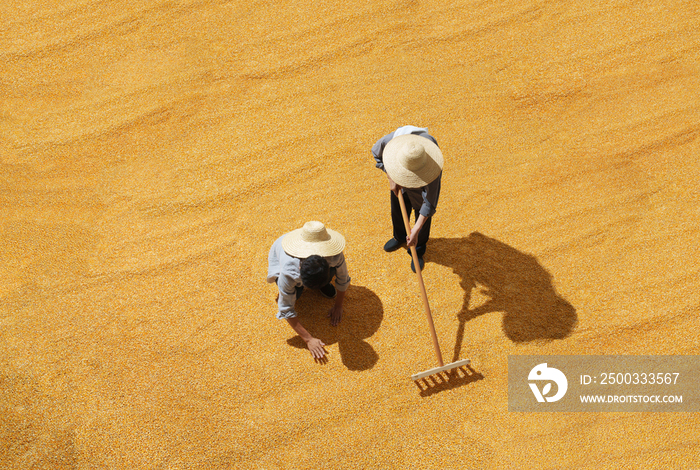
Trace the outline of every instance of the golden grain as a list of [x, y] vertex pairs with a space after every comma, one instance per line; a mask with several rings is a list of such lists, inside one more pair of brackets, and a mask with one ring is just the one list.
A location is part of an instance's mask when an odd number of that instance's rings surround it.
[[[683, 414], [524, 414], [507, 412], [507, 355], [512, 354], [697, 354], [697, 304], [698, 216], [698, 21], [693, 1], [590, 4], [499, 2], [228, 2], [187, 0], [182, 2], [11, 2], [3, 9], [0, 142], [0, 468], [197, 468], [210, 469], [411, 468], [698, 468], [697, 416]], [[424, 277], [445, 359], [471, 358], [476, 376], [445, 384], [435, 377], [418, 389], [408, 377], [436, 364], [410, 259], [403, 251], [387, 254], [380, 249], [390, 233], [386, 179], [374, 166], [369, 150], [376, 139], [405, 123], [429, 127], [446, 155], [445, 174]], [[352, 281], [341, 326], [332, 328], [324, 316], [331, 303], [310, 292], [297, 305], [304, 324], [328, 344], [329, 363], [316, 364], [286, 324], [275, 319], [274, 287], [264, 283], [267, 251], [276, 237], [312, 219], [345, 234]], [[574, 308], [575, 315], [562, 315], [561, 299]]]

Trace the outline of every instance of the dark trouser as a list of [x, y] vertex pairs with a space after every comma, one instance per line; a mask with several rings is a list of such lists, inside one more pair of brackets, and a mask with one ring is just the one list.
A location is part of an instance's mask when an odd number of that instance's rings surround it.
[[[400, 242], [405, 242], [407, 237], [400, 205], [398, 198], [393, 192], [390, 192], [391, 204], [391, 215], [393, 227], [393, 237]], [[422, 258], [426, 250], [426, 245], [429, 239], [432, 217], [428, 217], [419, 233], [416, 247], [417, 255]], [[401, 193], [404, 200], [409, 220], [413, 211], [416, 221], [419, 216], [420, 207], [413, 208], [409, 199], [408, 195]]]

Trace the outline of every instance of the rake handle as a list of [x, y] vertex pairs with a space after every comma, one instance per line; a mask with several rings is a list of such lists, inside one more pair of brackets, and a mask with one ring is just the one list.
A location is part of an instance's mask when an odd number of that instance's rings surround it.
[[[444, 363], [439, 345], [429, 304], [425, 287], [422, 276], [422, 272], [419, 264], [416, 249], [413, 245], [410, 249], [420, 289], [425, 311], [427, 318], [434, 348], [437, 359], [440, 367], [444, 366]], [[411, 233], [408, 216], [402, 192], [399, 188], [397, 197], [401, 208], [404, 223], [407, 235]]]

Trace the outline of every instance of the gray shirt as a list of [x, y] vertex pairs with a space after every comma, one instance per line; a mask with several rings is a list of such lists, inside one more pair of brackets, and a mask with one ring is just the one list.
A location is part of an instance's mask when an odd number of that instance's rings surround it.
[[[282, 240], [284, 236], [280, 236], [273, 244], [268, 257], [268, 268], [267, 283], [277, 282], [279, 293], [277, 318], [282, 319], [293, 318], [297, 316], [294, 307], [296, 300], [296, 288], [303, 285], [300, 273], [301, 258], [293, 257], [285, 252], [282, 246]], [[339, 291], [346, 291], [350, 283], [347, 266], [343, 253], [329, 257], [324, 257], [331, 268], [336, 268], [335, 288]]]
[[[419, 213], [425, 217], [430, 217], [435, 213], [439, 198], [441, 183], [442, 171], [439, 176], [432, 182], [428, 185], [420, 188], [402, 188], [402, 193], [408, 195], [412, 207], [416, 208], [420, 207]], [[376, 167], [386, 172], [383, 162], [383, 152], [385, 147], [395, 136], [409, 134], [415, 134], [426, 138], [438, 145], [436, 139], [427, 133], [427, 128], [420, 128], [412, 126], [404, 126], [379, 139], [372, 147], [372, 153], [376, 162]]]

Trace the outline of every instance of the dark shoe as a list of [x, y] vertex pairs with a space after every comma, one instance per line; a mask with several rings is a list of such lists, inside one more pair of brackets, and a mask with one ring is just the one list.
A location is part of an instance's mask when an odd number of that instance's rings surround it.
[[[423, 258], [421, 257], [418, 258], [420, 269], [423, 270], [425, 264]], [[411, 265], [411, 270], [415, 273], [416, 271], [413, 259], [412, 258]]]
[[335, 298], [336, 294], [336, 290], [334, 286], [330, 283], [320, 288], [320, 291], [323, 296], [330, 299]]
[[392, 238], [384, 245], [384, 251], [388, 252], [392, 252], [396, 250], [401, 247], [402, 243], [397, 240], [398, 239]]

